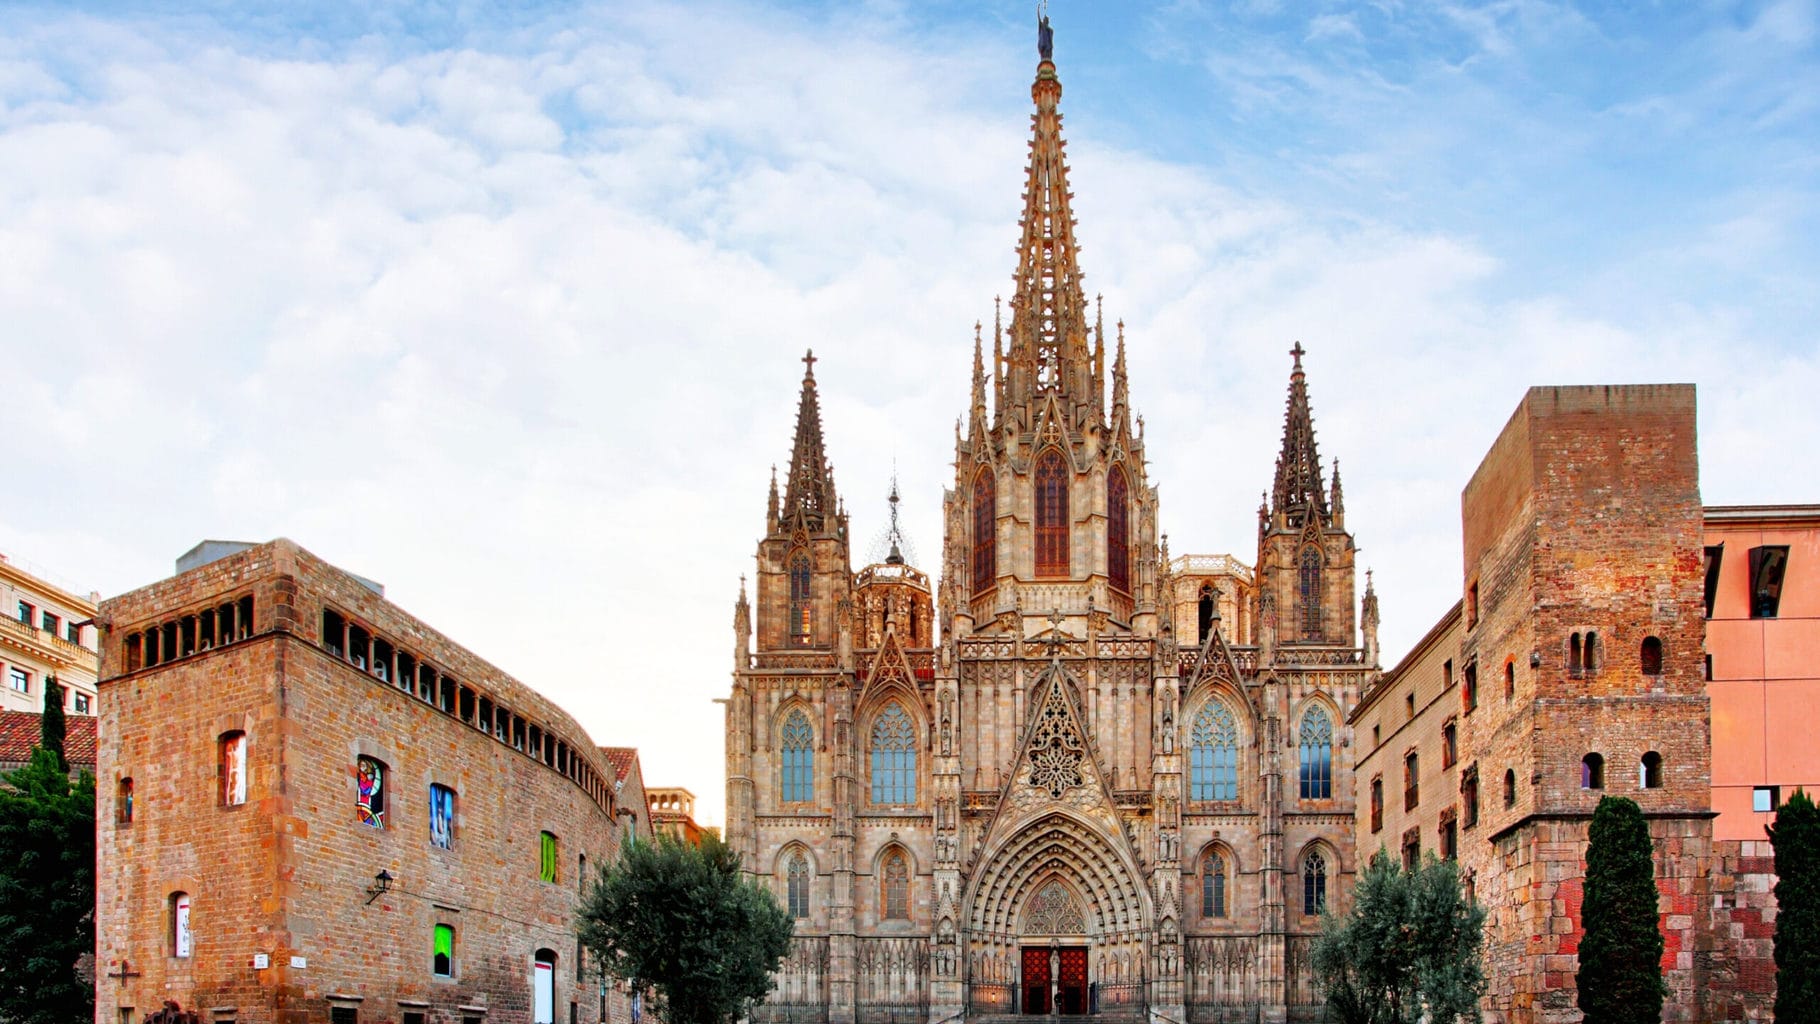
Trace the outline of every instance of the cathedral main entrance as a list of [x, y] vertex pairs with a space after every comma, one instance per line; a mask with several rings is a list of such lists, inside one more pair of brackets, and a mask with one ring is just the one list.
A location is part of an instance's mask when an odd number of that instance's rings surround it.
[[1088, 1011], [1088, 952], [1085, 946], [1026, 946], [1022, 948], [1021, 1009], [1024, 1015], [1082, 1015]]

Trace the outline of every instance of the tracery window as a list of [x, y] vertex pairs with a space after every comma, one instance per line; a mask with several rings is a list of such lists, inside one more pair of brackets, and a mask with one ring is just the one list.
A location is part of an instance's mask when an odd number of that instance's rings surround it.
[[790, 618], [790, 643], [795, 646], [809, 646], [812, 636], [811, 569], [809, 557], [806, 552], [799, 551], [791, 556], [789, 572]]
[[906, 860], [902, 853], [894, 851], [885, 859], [883, 877], [884, 919], [909, 919], [909, 884]]
[[1326, 860], [1319, 851], [1309, 852], [1304, 860], [1303, 867], [1304, 902], [1303, 913], [1307, 915], [1318, 915], [1325, 910], [1326, 880]]
[[1039, 576], [1065, 576], [1069, 575], [1068, 478], [1062, 453], [1051, 447], [1038, 460], [1034, 476], [1036, 515], [1036, 558], [1035, 573]]
[[1122, 469], [1115, 466], [1108, 478], [1108, 535], [1107, 542], [1108, 576], [1111, 587], [1130, 593], [1129, 513], [1128, 482]]
[[975, 478], [972, 502], [972, 585], [975, 595], [995, 586], [996, 574], [996, 482], [990, 468], [982, 468]]
[[915, 727], [901, 704], [894, 701], [885, 707], [874, 721], [871, 737], [871, 799], [874, 804], [906, 804], [915, 802], [917, 789], [917, 761]]
[[1210, 852], [1203, 861], [1201, 911], [1204, 918], [1224, 918], [1227, 914], [1227, 870], [1225, 860], [1218, 852]]
[[1195, 718], [1191, 734], [1191, 749], [1190, 800], [1237, 800], [1237, 733], [1235, 721], [1229, 708], [1222, 701], [1212, 700], [1204, 705]]
[[780, 770], [780, 799], [784, 802], [806, 802], [813, 799], [813, 731], [808, 719], [801, 709], [795, 709], [786, 717], [780, 736], [781, 765]]
[[1310, 546], [1303, 550], [1300, 561], [1299, 602], [1301, 637], [1306, 640], [1319, 640], [1322, 636], [1322, 556], [1316, 548]]
[[809, 873], [807, 861], [801, 850], [794, 852], [787, 867], [787, 909], [791, 917], [800, 919], [809, 917]]
[[385, 828], [386, 790], [388, 770], [386, 765], [374, 758], [360, 755], [356, 763], [356, 804], [357, 820], [364, 824], [381, 829]]
[[1331, 770], [1333, 735], [1331, 720], [1324, 709], [1317, 705], [1309, 709], [1303, 716], [1299, 733], [1299, 794], [1301, 799], [1327, 799], [1331, 797]]

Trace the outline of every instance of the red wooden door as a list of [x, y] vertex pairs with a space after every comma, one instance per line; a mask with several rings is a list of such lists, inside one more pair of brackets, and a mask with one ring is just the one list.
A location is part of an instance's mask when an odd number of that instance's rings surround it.
[[1088, 954], [1085, 948], [1076, 947], [1060, 949], [1058, 997], [1057, 1013], [1078, 1015], [1087, 1013], [1088, 1004]]
[[1026, 1015], [1047, 1015], [1050, 1011], [1050, 950], [1045, 947], [1025, 947], [1022, 952], [1022, 1012]]

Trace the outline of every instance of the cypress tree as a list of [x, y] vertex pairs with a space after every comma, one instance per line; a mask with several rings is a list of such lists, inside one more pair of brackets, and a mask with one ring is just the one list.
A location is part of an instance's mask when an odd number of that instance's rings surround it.
[[1584, 1024], [1658, 1024], [1666, 990], [1660, 975], [1664, 944], [1658, 925], [1658, 897], [1650, 836], [1640, 807], [1628, 798], [1605, 796], [1598, 805], [1591, 823], [1582, 911], [1583, 936], [1579, 945], [1578, 1005], [1584, 1014]]
[[63, 708], [64, 689], [53, 674], [45, 679], [44, 709], [41, 719], [41, 748], [54, 753], [59, 770], [67, 772], [68, 766], [65, 750], [66, 721]]
[[1800, 789], [1777, 810], [1775, 822], [1768, 830], [1774, 848], [1777, 882], [1774, 891], [1778, 906], [1774, 937], [1774, 960], [1777, 967], [1774, 1020], [1787, 1024], [1820, 1024], [1820, 808]]

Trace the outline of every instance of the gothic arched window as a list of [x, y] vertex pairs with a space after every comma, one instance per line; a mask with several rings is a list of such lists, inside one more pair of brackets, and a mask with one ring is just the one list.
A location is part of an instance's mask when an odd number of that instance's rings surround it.
[[789, 712], [780, 733], [780, 800], [787, 803], [811, 801], [814, 795], [813, 772], [813, 731], [807, 716], [800, 708]]
[[885, 859], [883, 874], [883, 903], [885, 919], [909, 919], [909, 883], [907, 867], [904, 855], [898, 851], [894, 851]]
[[1303, 550], [1300, 561], [1299, 598], [1301, 637], [1308, 640], [1319, 640], [1322, 636], [1322, 556], [1316, 548], [1310, 546]]
[[1191, 734], [1191, 751], [1190, 800], [1237, 800], [1237, 731], [1232, 712], [1222, 701], [1210, 700], [1196, 715]]
[[1035, 572], [1037, 576], [1068, 576], [1070, 569], [1068, 515], [1068, 475], [1061, 452], [1051, 447], [1039, 457], [1034, 475], [1036, 534]]
[[809, 874], [807, 862], [802, 852], [799, 850], [793, 853], [787, 868], [787, 910], [791, 917], [798, 918], [807, 918], [809, 914]]
[[811, 641], [812, 632], [811, 579], [810, 561], [806, 552], [798, 551], [792, 555], [789, 565], [790, 625], [790, 643], [795, 646], [807, 646]]
[[917, 790], [917, 762], [915, 729], [910, 717], [899, 703], [891, 702], [875, 719], [871, 735], [871, 801], [876, 804], [906, 804], [915, 802]]
[[1320, 852], [1316, 851], [1308, 853], [1303, 864], [1304, 905], [1303, 913], [1310, 916], [1322, 913], [1325, 908], [1326, 882], [1326, 861]]
[[1109, 475], [1107, 487], [1108, 521], [1107, 553], [1109, 582], [1113, 588], [1129, 593], [1131, 589], [1128, 483], [1123, 469], [1115, 466]]
[[972, 500], [972, 585], [974, 593], [978, 594], [994, 586], [996, 578], [996, 482], [989, 467], [980, 470], [975, 479]]
[[1201, 911], [1204, 918], [1220, 918], [1227, 916], [1227, 870], [1225, 860], [1218, 852], [1210, 852], [1203, 863]]
[[1313, 706], [1304, 714], [1299, 731], [1299, 753], [1300, 757], [1299, 792], [1301, 799], [1327, 799], [1331, 797], [1332, 754], [1333, 732], [1331, 720], [1323, 707]]

